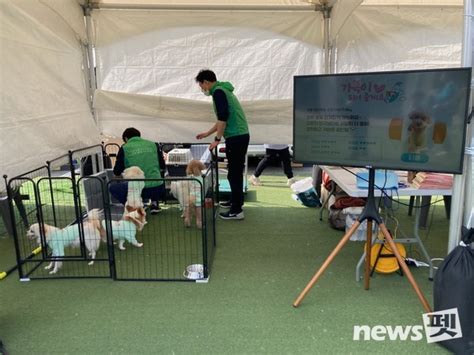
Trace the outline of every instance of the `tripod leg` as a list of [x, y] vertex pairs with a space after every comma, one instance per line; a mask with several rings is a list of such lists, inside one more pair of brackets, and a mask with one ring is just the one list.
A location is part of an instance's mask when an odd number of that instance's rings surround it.
[[370, 285], [371, 265], [371, 260], [372, 238], [372, 221], [369, 217], [367, 220], [366, 242], [366, 244], [367, 252], [366, 250], [365, 271], [365, 279], [364, 286], [365, 290], [369, 290]]
[[339, 242], [327, 258], [319, 269], [294, 302], [293, 306], [297, 308], [305, 296], [310, 290], [314, 285], [338, 253], [350, 238], [355, 231], [359, 227], [360, 223], [359, 221], [355, 221], [352, 226]]
[[397, 259], [399, 264], [407, 277], [414, 290], [421, 302], [426, 312], [428, 313], [432, 312], [427, 300], [426, 299], [423, 294], [416, 282], [413, 276], [401, 255], [400, 254], [390, 234], [387, 229], [382, 222], [379, 226], [387, 242], [388, 242], [393, 253]]
[[370, 276], [372, 277], [374, 273], [377, 266], [378, 260], [379, 262], [380, 257], [382, 257], [382, 253], [384, 246], [384, 244], [379, 244], [380, 246], [379, 250], [378, 250], [376, 259], [375, 260], [374, 265], [371, 269], [371, 271]]

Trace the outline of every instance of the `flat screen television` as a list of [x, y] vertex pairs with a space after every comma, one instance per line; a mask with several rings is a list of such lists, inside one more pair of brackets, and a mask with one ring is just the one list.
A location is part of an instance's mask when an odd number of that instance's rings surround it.
[[326, 165], [456, 173], [462, 173], [462, 169], [471, 81], [471, 68], [452, 68], [446, 69], [318, 75], [294, 76], [293, 134], [294, 158], [296, 162]]

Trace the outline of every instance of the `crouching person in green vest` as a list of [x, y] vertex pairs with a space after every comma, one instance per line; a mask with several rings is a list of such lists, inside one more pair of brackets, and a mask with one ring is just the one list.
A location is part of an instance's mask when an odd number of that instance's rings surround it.
[[[162, 179], [164, 175], [165, 164], [161, 150], [158, 144], [142, 138], [140, 132], [134, 128], [127, 128], [122, 135], [124, 143], [118, 152], [113, 171], [116, 176], [120, 176], [125, 169], [134, 166], [138, 166], [144, 173], [146, 179], [161, 179], [146, 181], [141, 196], [144, 201], [151, 200], [150, 209], [150, 214], [155, 214], [160, 213], [159, 200], [165, 191], [165, 185]], [[121, 203], [125, 205], [127, 199], [128, 183], [114, 183], [110, 185], [110, 193]]]
[[227, 177], [230, 185], [231, 193], [230, 201], [221, 202], [219, 206], [230, 209], [226, 212], [219, 213], [221, 218], [227, 220], [240, 220], [244, 219], [244, 215], [242, 207], [244, 203], [244, 195], [243, 188], [245, 160], [250, 139], [247, 121], [245, 114], [237, 98], [233, 93], [234, 89], [231, 83], [217, 81], [215, 73], [209, 70], [201, 70], [195, 78], [205, 96], [212, 96], [213, 106], [217, 121], [208, 131], [197, 134], [196, 138], [201, 139], [209, 136], [215, 133], [214, 141], [210, 144], [209, 149], [214, 150], [224, 136], [226, 146], [225, 150], [228, 163], [228, 173]]

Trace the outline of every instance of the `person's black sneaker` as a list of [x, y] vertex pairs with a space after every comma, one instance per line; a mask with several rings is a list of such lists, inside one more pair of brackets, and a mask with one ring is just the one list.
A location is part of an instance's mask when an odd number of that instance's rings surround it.
[[236, 213], [228, 211], [229, 212], [224, 212], [219, 214], [220, 218], [224, 219], [225, 220], [242, 220], [244, 219], [244, 215], [243, 211]]
[[225, 208], [230, 208], [231, 206], [231, 201], [221, 201], [220, 203], [219, 201], [219, 206]]
[[162, 210], [159, 206], [155, 205], [151, 205], [150, 208], [150, 214], [155, 215], [161, 212]]

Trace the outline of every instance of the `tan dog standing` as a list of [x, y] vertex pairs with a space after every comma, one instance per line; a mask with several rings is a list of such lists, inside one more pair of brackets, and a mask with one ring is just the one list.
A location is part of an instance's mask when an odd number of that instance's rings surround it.
[[189, 181], [188, 203], [185, 203], [184, 210], [184, 220], [185, 226], [190, 227], [193, 213], [196, 217], [196, 224], [197, 228], [202, 229], [202, 214], [201, 205], [202, 199], [201, 188], [203, 184], [202, 171], [206, 169], [206, 166], [199, 160], [194, 159], [189, 162], [186, 169], [186, 174], [194, 179], [199, 181]]

